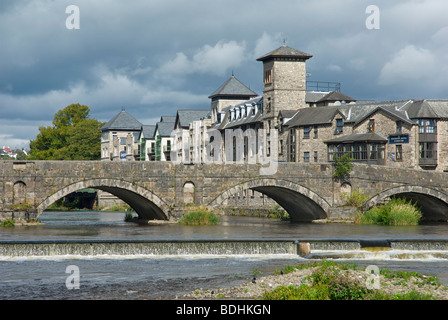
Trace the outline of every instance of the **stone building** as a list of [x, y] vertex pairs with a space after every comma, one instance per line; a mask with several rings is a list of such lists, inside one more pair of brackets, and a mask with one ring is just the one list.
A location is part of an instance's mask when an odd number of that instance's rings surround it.
[[371, 102], [361, 102], [344, 104], [322, 108], [312, 108], [299, 110], [292, 119], [284, 124], [288, 131], [288, 161], [299, 162], [324, 162], [333, 161], [335, 157], [350, 152], [355, 162], [408, 168], [445, 171], [448, 167], [446, 160], [447, 132], [437, 128], [447, 128], [448, 106], [448, 100], [405, 100], [401, 101]]
[[[184, 163], [193, 163], [193, 155], [194, 145], [200, 148], [199, 154], [204, 148], [205, 140], [207, 137], [207, 130], [210, 126], [210, 117], [211, 111], [207, 110], [183, 109], [177, 111], [174, 127], [175, 135], [173, 132], [175, 148], [173, 150], [172, 159], [175, 159]], [[198, 139], [195, 143], [193, 139]]]
[[[173, 157], [185, 163], [198, 163], [220, 154], [223, 162], [247, 161], [253, 152], [259, 153], [261, 149], [253, 149], [250, 144], [248, 132], [262, 130], [267, 136], [266, 154], [272, 153], [273, 134], [278, 132], [275, 149], [278, 145], [278, 161], [307, 162], [323, 163], [333, 161], [335, 157], [350, 152], [355, 162], [380, 165], [443, 171], [448, 170], [448, 122], [448, 100], [359, 101], [341, 92], [338, 84], [335, 90], [308, 90], [306, 78], [306, 62], [313, 56], [284, 45], [256, 59], [262, 63], [263, 73], [263, 94], [259, 95], [244, 84], [233, 75], [209, 96], [211, 103], [209, 110], [178, 110], [176, 116], [170, 118], [164, 117], [154, 127], [144, 126], [123, 111], [102, 128], [102, 160], [123, 160], [123, 153], [127, 160], [169, 161]], [[226, 141], [226, 131], [232, 132], [229, 143], [221, 145], [219, 151], [209, 147], [217, 138]], [[178, 134], [173, 137], [173, 130]]]
[[139, 141], [140, 145], [140, 156], [139, 160], [142, 161], [155, 161], [155, 139], [154, 137], [156, 125], [142, 125], [138, 141]]
[[126, 160], [131, 161], [139, 159], [138, 138], [141, 132], [142, 124], [123, 109], [123, 110], [104, 125], [101, 129], [101, 160], [106, 161], [124, 161]]

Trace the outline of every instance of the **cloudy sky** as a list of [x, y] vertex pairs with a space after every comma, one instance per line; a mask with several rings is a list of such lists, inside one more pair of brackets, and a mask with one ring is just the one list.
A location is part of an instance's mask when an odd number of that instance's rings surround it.
[[[210, 105], [208, 96], [233, 74], [257, 93], [262, 94], [262, 64], [255, 59], [282, 45], [285, 38], [287, 45], [313, 55], [307, 64], [308, 80], [341, 82], [343, 93], [358, 99], [386, 100], [420, 98], [448, 98], [448, 1], [444, 0], [313, 0], [278, 0], [274, 1], [260, 0], [130, 0], [0, 0], [0, 146], [25, 147], [37, 135], [39, 126], [50, 125], [55, 113], [69, 104], [78, 103], [90, 106], [92, 118], [107, 121], [124, 108], [144, 124], [154, 124], [161, 115], [175, 115], [177, 109], [187, 108], [208, 109]], [[65, 12], [70, 4], [79, 7], [79, 29], [69, 29], [66, 22], [73, 26], [73, 11]], [[366, 10], [369, 5], [375, 5], [379, 10], [379, 19], [371, 19], [373, 12]], [[375, 24], [379, 29], [367, 28], [366, 19], [369, 25]]]

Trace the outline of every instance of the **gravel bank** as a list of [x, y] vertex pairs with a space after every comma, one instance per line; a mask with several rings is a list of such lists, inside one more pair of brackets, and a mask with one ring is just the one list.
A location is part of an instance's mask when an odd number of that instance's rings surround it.
[[[194, 300], [199, 299], [223, 299], [234, 300], [243, 299], [248, 300], [261, 299], [264, 292], [273, 290], [278, 286], [287, 286], [292, 285], [299, 286], [302, 284], [312, 284], [307, 278], [316, 268], [296, 270], [290, 273], [279, 275], [271, 275], [249, 280], [236, 287], [228, 288], [224, 288], [204, 289], [200, 288], [179, 298], [182, 299], [190, 299]], [[413, 291], [425, 294], [432, 294], [433, 298], [437, 300], [448, 300], [448, 287], [443, 285], [424, 284], [425, 275], [423, 278], [415, 277], [411, 277], [406, 281], [402, 279], [387, 279], [383, 275], [379, 275], [380, 290], [392, 294], [404, 294]], [[350, 278], [366, 282], [369, 275], [363, 270], [341, 270]]]

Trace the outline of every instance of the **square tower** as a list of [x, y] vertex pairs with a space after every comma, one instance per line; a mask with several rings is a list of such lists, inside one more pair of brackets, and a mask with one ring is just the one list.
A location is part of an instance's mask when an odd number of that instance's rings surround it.
[[257, 59], [263, 62], [263, 76], [264, 74], [263, 87], [264, 119], [273, 126], [277, 119], [279, 112], [283, 110], [293, 110], [306, 107], [305, 99], [306, 95], [306, 61], [313, 56], [285, 45]]

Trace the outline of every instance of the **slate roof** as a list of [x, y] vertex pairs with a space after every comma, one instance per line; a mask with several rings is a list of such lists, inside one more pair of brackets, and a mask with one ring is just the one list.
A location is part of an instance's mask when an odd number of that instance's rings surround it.
[[388, 139], [374, 132], [369, 132], [365, 133], [355, 133], [344, 136], [341, 136], [337, 138], [327, 141], [324, 142], [326, 143], [344, 143], [365, 142], [376, 142], [385, 143], [389, 140]]
[[208, 110], [196, 110], [182, 109], [177, 111], [176, 119], [175, 121], [177, 125], [177, 127], [184, 128], [188, 128], [190, 123], [194, 121], [200, 120], [209, 117], [211, 112]]
[[375, 102], [364, 102], [351, 104], [344, 104], [336, 106], [332, 106], [300, 109], [298, 113], [286, 124], [291, 127], [296, 126], [307, 126], [331, 123], [338, 113], [343, 118], [345, 123], [353, 123], [356, 125], [375, 113], [378, 112], [383, 112], [396, 119], [414, 125], [415, 123], [410, 117], [406, 111], [405, 108], [407, 104], [412, 104], [412, 101], [406, 100], [401, 101]]
[[148, 139], [152, 139], [154, 136], [155, 131], [156, 127], [156, 125], [142, 125], [140, 134], [139, 139], [139, 140], [144, 137], [144, 138]]
[[415, 119], [429, 118], [438, 119], [448, 119], [448, 100], [414, 100], [412, 104], [406, 105], [400, 109], [407, 112], [410, 118]]
[[310, 58], [313, 56], [309, 54], [292, 48], [285, 45], [284, 45], [268, 53], [257, 59], [257, 61], [265, 61], [270, 59], [279, 58], [290, 58], [301, 59], [305, 60]]
[[209, 96], [209, 98], [213, 98], [219, 96], [234, 96], [255, 97], [259, 95], [250, 89], [234, 76], [233, 75], [216, 90]]
[[161, 116], [160, 122], [175, 122], [176, 120], [176, 116], [168, 116], [164, 115], [166, 116]]
[[155, 131], [158, 132], [159, 136], [165, 137], [169, 137], [174, 129], [174, 122], [159, 122], [156, 124], [156, 128]]
[[291, 127], [298, 126], [308, 126], [322, 124], [331, 124], [337, 113], [341, 113], [340, 112], [339, 108], [330, 106], [329, 107], [300, 109], [297, 113], [291, 120], [287, 122], [287, 125]]
[[355, 101], [357, 100], [344, 94], [338, 91], [332, 91], [330, 92], [318, 100], [317, 101], [317, 102], [330, 101], [343, 101], [350, 102]]
[[306, 93], [306, 97], [305, 99], [307, 103], [315, 103], [329, 101], [338, 101], [353, 102], [357, 101], [357, 100], [353, 98], [338, 91], [307, 91]]
[[[259, 96], [235, 105], [231, 105], [223, 108], [222, 112], [226, 112], [224, 118], [221, 123], [216, 126], [216, 129], [220, 130], [237, 127], [248, 124], [259, 122], [262, 120], [263, 116], [262, 109], [263, 97]], [[253, 107], [258, 104], [258, 109], [254, 116], [251, 111], [249, 115], [230, 121], [230, 110], [237, 108], [243, 107], [246, 105], [250, 105]]]
[[119, 113], [108, 122], [100, 129], [101, 131], [114, 130], [140, 131], [142, 124], [132, 116], [124, 110], [123, 110]]

